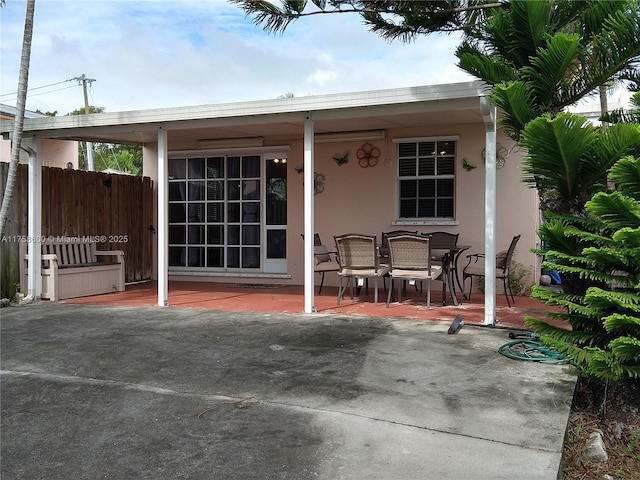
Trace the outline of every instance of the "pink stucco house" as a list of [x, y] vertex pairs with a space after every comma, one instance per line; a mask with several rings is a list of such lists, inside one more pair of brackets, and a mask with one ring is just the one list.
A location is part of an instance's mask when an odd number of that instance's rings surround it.
[[[331, 247], [334, 235], [345, 233], [377, 234], [394, 229], [459, 232], [459, 243], [471, 246], [469, 251], [486, 251], [489, 256], [507, 247], [513, 235], [522, 235], [514, 260], [529, 272], [529, 284], [537, 281], [539, 266], [529, 249], [537, 246], [539, 215], [536, 192], [521, 183], [520, 153], [496, 125], [496, 109], [488, 103], [486, 86], [480, 82], [463, 83], [258, 101], [62, 117], [28, 118], [25, 122], [25, 137], [44, 140], [85, 140], [141, 144], [144, 148], [143, 173], [155, 179], [157, 231], [154, 274], [158, 281], [158, 305], [167, 304], [167, 279], [234, 282], [305, 284], [305, 311], [313, 312], [313, 232], [318, 233]], [[496, 285], [487, 281], [486, 323], [491, 323], [494, 316]], [[338, 284], [337, 276], [328, 275], [325, 284]], [[6, 133], [11, 127], [3, 121], [0, 129]]]

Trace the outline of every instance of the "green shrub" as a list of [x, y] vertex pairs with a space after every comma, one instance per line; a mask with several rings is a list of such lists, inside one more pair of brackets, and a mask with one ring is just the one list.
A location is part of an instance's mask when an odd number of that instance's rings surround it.
[[584, 375], [612, 381], [640, 377], [640, 158], [625, 157], [611, 169], [610, 178], [617, 186], [618, 190], [610, 193], [597, 193], [586, 205], [587, 217], [550, 215], [540, 230], [542, 240], [548, 247], [537, 252], [544, 256], [542, 268], [556, 268], [562, 276], [571, 275], [585, 282], [587, 286], [585, 294], [556, 292], [533, 286], [532, 296], [551, 305], [563, 307], [564, 311], [547, 314], [551, 319], [569, 322], [571, 331], [528, 316], [524, 321], [538, 333], [543, 341], [570, 358], [582, 371]]

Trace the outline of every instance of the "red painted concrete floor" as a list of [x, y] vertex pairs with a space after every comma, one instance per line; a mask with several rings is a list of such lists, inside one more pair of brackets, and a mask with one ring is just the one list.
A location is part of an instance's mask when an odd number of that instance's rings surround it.
[[[169, 282], [169, 307], [211, 309], [228, 311], [287, 313], [301, 313], [304, 309], [303, 286], [200, 282]], [[408, 287], [407, 296], [403, 296], [402, 303], [393, 302], [386, 308], [386, 293], [380, 288], [378, 306], [374, 304], [373, 287], [367, 295], [363, 288], [360, 296], [350, 300], [348, 288], [345, 297], [337, 306], [337, 287], [325, 286], [321, 295], [315, 294], [314, 304], [316, 311], [322, 314], [401, 318], [425, 320], [453, 321], [456, 315], [461, 314], [466, 324], [481, 324], [484, 319], [484, 295], [474, 293], [470, 301], [463, 299], [459, 306], [442, 306], [442, 293], [439, 287], [432, 288], [431, 309], [426, 308], [425, 293], [416, 292], [413, 287]], [[124, 292], [64, 300], [63, 303], [120, 306], [157, 306], [157, 283], [151, 282], [127, 285]], [[515, 306], [508, 308], [504, 294], [497, 296], [496, 325], [511, 328], [525, 328], [524, 317], [529, 316], [544, 320], [551, 307], [528, 297], [515, 297]]]

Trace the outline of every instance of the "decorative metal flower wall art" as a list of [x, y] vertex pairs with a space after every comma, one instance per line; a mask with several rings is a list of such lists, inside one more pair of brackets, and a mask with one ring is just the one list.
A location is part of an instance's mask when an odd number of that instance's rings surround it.
[[373, 167], [377, 165], [379, 159], [380, 153], [380, 149], [374, 146], [369, 143], [365, 143], [359, 148], [357, 152], [357, 156], [359, 164], [362, 168]]

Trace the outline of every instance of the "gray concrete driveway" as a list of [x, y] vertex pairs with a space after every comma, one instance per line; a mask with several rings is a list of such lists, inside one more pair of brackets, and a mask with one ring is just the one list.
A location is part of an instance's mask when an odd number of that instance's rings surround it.
[[1, 479], [330, 479], [556, 479], [576, 375], [570, 367], [511, 360], [497, 353], [497, 348], [508, 340], [506, 331], [466, 326], [456, 335], [447, 335], [448, 324], [423, 321], [313, 315], [256, 314], [189, 309], [101, 307], [44, 303], [1, 309]]

